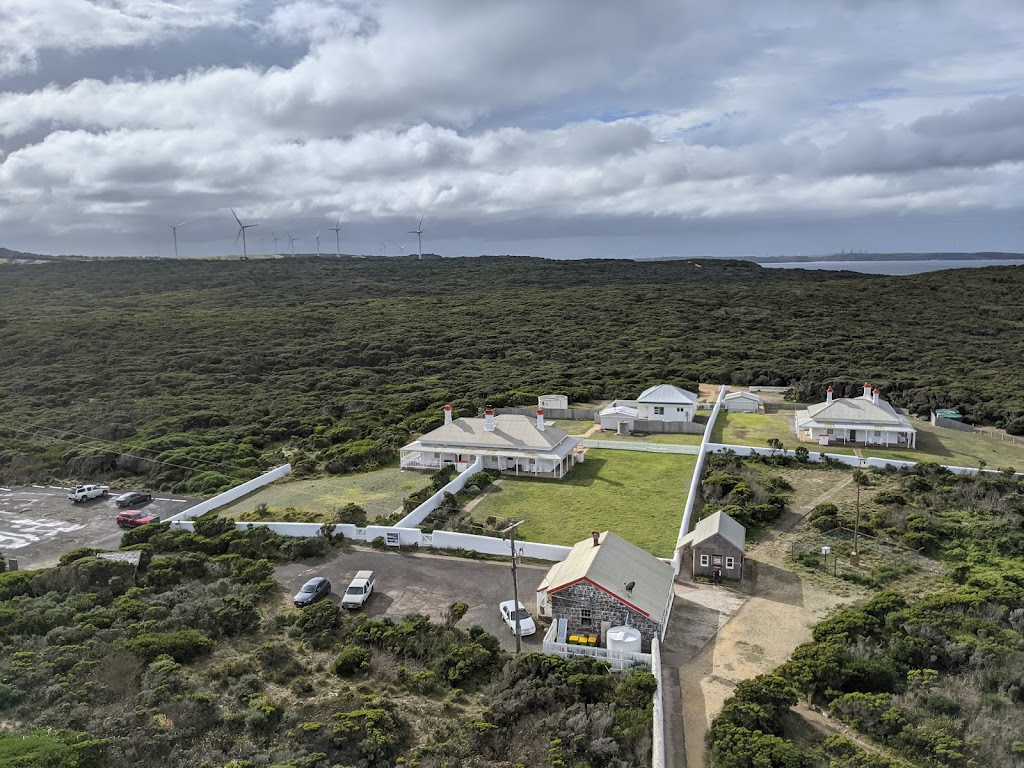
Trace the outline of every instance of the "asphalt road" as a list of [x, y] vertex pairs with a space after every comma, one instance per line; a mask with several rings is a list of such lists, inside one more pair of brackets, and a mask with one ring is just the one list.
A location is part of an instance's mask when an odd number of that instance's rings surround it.
[[[421, 613], [439, 621], [443, 610], [456, 601], [466, 602], [471, 608], [457, 626], [467, 628], [476, 624], [498, 638], [505, 650], [515, 650], [515, 639], [500, 617], [498, 607], [501, 602], [512, 599], [513, 589], [510, 563], [477, 561], [461, 558], [357, 549], [328, 560], [285, 564], [275, 568], [275, 578], [285, 586], [288, 603], [305, 581], [314, 576], [325, 576], [332, 583], [332, 592], [328, 599], [340, 604], [340, 597], [358, 570], [368, 569], [375, 572], [376, 588], [364, 607], [370, 617], [388, 617], [398, 620], [410, 613]], [[548, 569], [543, 566], [519, 566], [518, 571], [519, 599], [536, 620], [536, 590]], [[544, 629], [539, 627], [536, 634], [522, 638], [523, 651], [541, 651]]]
[[[68, 487], [50, 486], [29, 486], [16, 488], [0, 487], [0, 554], [17, 560], [20, 570], [53, 566], [65, 552], [82, 547], [117, 549], [123, 532], [115, 523], [117, 508], [113, 501], [116, 496], [131, 489], [111, 489], [110, 496], [75, 504], [67, 499]], [[165, 519], [191, 506], [198, 500], [156, 493], [154, 501], [136, 507]]]

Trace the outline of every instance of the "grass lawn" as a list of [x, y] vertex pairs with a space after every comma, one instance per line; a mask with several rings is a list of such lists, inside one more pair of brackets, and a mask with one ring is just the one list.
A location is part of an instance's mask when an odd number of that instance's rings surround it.
[[474, 520], [481, 521], [488, 517], [525, 519], [518, 533], [525, 540], [569, 546], [587, 537], [591, 531], [610, 530], [661, 558], [672, 556], [692, 473], [696, 462], [696, 456], [593, 449], [586, 454], [586, 461], [561, 480], [542, 480], [505, 477], [496, 489], [492, 489], [473, 511]]
[[565, 432], [569, 435], [576, 436], [582, 435], [588, 430], [594, 426], [594, 422], [587, 420], [550, 420], [546, 419], [545, 422], [556, 428]]
[[590, 440], [603, 440], [621, 442], [643, 442], [667, 444], [693, 445], [699, 446], [702, 440], [702, 434], [653, 434], [645, 436], [631, 435], [619, 435], [612, 431], [601, 431], [590, 436]]
[[861, 450], [864, 455], [908, 461], [931, 461], [947, 465], [978, 467], [981, 461], [986, 462], [986, 468], [993, 469], [1004, 467], [1013, 467], [1020, 471], [1024, 470], [1024, 446], [978, 433], [963, 432], [934, 426], [927, 422], [914, 420], [913, 424], [918, 431], [916, 442], [917, 448], [912, 450], [885, 450], [868, 447]]
[[279, 481], [219, 511], [222, 516], [235, 516], [254, 509], [258, 504], [266, 504], [271, 512], [282, 511], [289, 507], [318, 515], [328, 515], [335, 509], [350, 503], [358, 504], [365, 509], [369, 518], [390, 514], [400, 507], [405, 497], [429, 484], [429, 475], [394, 467], [344, 476], [291, 481]]

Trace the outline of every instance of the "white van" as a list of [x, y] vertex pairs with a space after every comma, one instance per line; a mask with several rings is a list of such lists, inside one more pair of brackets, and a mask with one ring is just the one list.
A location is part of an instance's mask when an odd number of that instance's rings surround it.
[[342, 606], [349, 609], [357, 609], [362, 608], [366, 601], [373, 592], [375, 584], [375, 576], [373, 571], [369, 570], [360, 570], [356, 575], [347, 588], [342, 598], [341, 603]]

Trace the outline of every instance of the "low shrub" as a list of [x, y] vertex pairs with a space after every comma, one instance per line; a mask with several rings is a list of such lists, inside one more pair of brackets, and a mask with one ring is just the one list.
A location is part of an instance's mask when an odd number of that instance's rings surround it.
[[344, 647], [335, 659], [332, 668], [335, 675], [342, 677], [354, 675], [367, 669], [372, 656], [370, 651], [362, 647], [349, 645]]
[[125, 642], [125, 647], [147, 662], [154, 661], [158, 656], [167, 655], [182, 663], [189, 661], [207, 654], [213, 649], [214, 643], [209, 637], [193, 630], [180, 630], [173, 632], [145, 632]]

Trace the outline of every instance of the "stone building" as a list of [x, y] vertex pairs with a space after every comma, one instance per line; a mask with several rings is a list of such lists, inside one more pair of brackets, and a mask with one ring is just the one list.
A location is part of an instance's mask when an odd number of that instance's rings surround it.
[[605, 645], [607, 632], [611, 627], [629, 625], [641, 632], [643, 652], [649, 652], [653, 637], [663, 638], [672, 606], [674, 574], [672, 566], [611, 532], [594, 533], [592, 537], [576, 544], [565, 560], [552, 566], [537, 591], [537, 614], [567, 621], [567, 634], [599, 636], [601, 647]]

